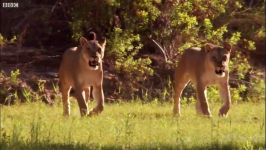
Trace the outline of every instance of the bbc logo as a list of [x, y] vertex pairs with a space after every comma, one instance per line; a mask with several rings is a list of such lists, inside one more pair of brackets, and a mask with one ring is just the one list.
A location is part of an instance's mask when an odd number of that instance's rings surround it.
[[15, 2], [9, 2], [11, 3], [7, 2], [3, 2], [5, 3], [2, 3], [2, 7], [5, 8], [18, 8], [19, 7], [19, 3]]

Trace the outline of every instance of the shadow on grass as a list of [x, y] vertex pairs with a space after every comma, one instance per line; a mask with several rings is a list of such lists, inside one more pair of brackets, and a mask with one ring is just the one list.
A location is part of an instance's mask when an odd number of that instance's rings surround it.
[[213, 149], [218, 150], [222, 150], [241, 149], [265, 149], [265, 143], [252, 143], [248, 145], [243, 145], [235, 143], [222, 144], [220, 143], [212, 143], [208, 145], [201, 145], [190, 147], [192, 146], [186, 145], [179, 146], [177, 145], [166, 145], [162, 144], [156, 145], [141, 145], [137, 146], [115, 145], [107, 146], [99, 144], [92, 144], [88, 145], [84, 144], [57, 144], [37, 143], [33, 144], [23, 143], [10, 144], [1, 142], [3, 143], [0, 143], [0, 150], [77, 150], [75, 149], [82, 150], [98, 149], [105, 150], [114, 150], [119, 149], [117, 150], [124, 149], [136, 149], [141, 150], [152, 149], [156, 150], [161, 149], [165, 150], [172, 149], [178, 150], [179, 149], [185, 149], [189, 150], [189, 149], [193, 150], [197, 149], [198, 150], [213, 150]]

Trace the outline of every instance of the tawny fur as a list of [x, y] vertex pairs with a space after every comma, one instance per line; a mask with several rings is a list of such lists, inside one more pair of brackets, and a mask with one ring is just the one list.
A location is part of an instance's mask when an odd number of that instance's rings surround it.
[[228, 82], [229, 78], [229, 69], [228, 65], [230, 56], [231, 46], [225, 42], [224, 47], [211, 44], [206, 44], [206, 46], [202, 48], [191, 48], [186, 50], [182, 56], [176, 69], [174, 78], [175, 78], [174, 86], [175, 92], [173, 113], [180, 116], [180, 97], [183, 90], [189, 81], [190, 81], [195, 85], [197, 93], [197, 104], [196, 106], [198, 113], [205, 115], [210, 117], [211, 115], [208, 102], [206, 95], [206, 88], [208, 85], [215, 84], [219, 86], [220, 96], [223, 101], [223, 105], [220, 109], [219, 114], [221, 116], [226, 116], [231, 105], [229, 86]]
[[[82, 37], [80, 39], [80, 44], [78, 47], [70, 48], [64, 53], [62, 61], [60, 65], [59, 72], [60, 91], [62, 95], [63, 107], [63, 114], [67, 116], [70, 115], [70, 107], [69, 94], [72, 87], [75, 92], [75, 96], [78, 102], [79, 107], [81, 116], [89, 115], [93, 114], [97, 114], [103, 111], [104, 107], [104, 96], [102, 84], [103, 84], [103, 72], [102, 61], [104, 54], [105, 45], [106, 41], [101, 45], [94, 39], [88, 41], [86, 38]], [[93, 98], [96, 99], [97, 105], [92, 111], [88, 112], [88, 108], [87, 104], [90, 97], [90, 88], [93, 87]]]

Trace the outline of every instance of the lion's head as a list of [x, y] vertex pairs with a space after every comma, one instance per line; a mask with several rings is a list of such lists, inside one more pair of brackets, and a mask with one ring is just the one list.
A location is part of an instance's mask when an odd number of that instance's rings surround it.
[[90, 35], [95, 37], [89, 37], [89, 39], [88, 41], [85, 37], [81, 37], [79, 41], [80, 41], [80, 46], [82, 50], [82, 53], [83, 57], [89, 66], [92, 70], [97, 70], [99, 67], [100, 63], [101, 63], [104, 56], [104, 52], [106, 43], [106, 40], [101, 44], [97, 41], [94, 33]]
[[208, 61], [212, 63], [210, 63], [211, 67], [216, 75], [219, 77], [223, 77], [225, 76], [225, 72], [228, 72], [229, 58], [230, 60], [231, 45], [227, 43], [224, 43], [223, 46], [218, 46], [213, 44], [207, 43], [209, 44], [206, 44], [204, 49], [207, 54], [208, 60]]

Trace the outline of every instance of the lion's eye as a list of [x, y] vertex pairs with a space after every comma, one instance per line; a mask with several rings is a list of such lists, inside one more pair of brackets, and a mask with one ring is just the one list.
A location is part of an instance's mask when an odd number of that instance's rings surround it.
[[222, 58], [223, 61], [226, 61], [227, 59], [226, 55], [225, 57], [224, 55]]

